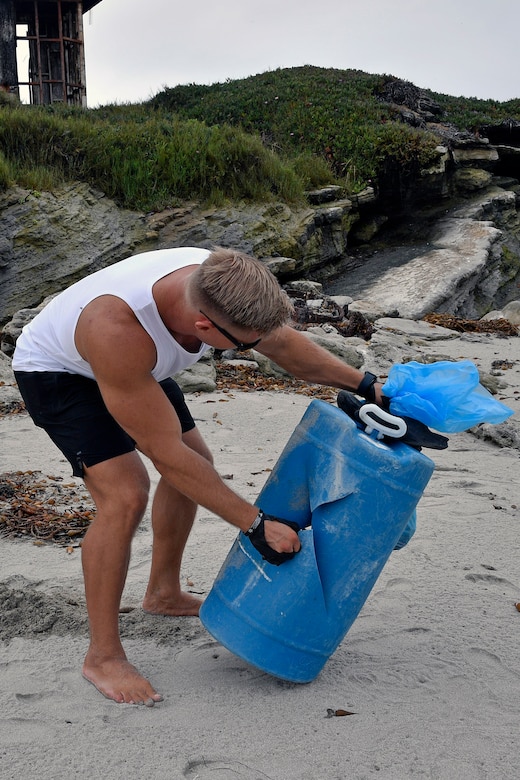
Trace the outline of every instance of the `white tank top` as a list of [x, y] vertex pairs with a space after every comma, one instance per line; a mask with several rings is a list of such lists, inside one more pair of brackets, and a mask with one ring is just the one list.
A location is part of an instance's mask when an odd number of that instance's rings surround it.
[[152, 373], [156, 380], [160, 381], [197, 362], [210, 347], [203, 343], [197, 353], [188, 352], [175, 340], [162, 321], [153, 296], [153, 285], [160, 279], [172, 272], [189, 265], [199, 265], [211, 254], [208, 250], [197, 248], [171, 248], [137, 254], [94, 273], [77, 282], [54, 298], [33, 320], [24, 327], [17, 341], [12, 363], [13, 369], [19, 371], [40, 371], [67, 372], [95, 378], [89, 363], [80, 356], [74, 342], [76, 326], [80, 315], [85, 306], [97, 297], [108, 294], [119, 297], [128, 304], [143, 327], [153, 340], [156, 347], [157, 360]]

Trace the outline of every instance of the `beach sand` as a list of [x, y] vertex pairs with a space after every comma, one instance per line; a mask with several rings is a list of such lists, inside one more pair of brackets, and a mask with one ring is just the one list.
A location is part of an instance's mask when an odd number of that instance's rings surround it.
[[[437, 465], [418, 507], [418, 530], [407, 547], [393, 553], [348, 634], [315, 680], [305, 685], [281, 681], [251, 666], [219, 645], [196, 618], [164, 618], [146, 615], [141, 608], [150, 562], [149, 514], [136, 534], [121, 616], [121, 628], [129, 658], [165, 697], [153, 708], [117, 704], [102, 697], [79, 673], [88, 642], [79, 549], [49, 544], [36, 546], [28, 539], [0, 539], [0, 778], [119, 780], [149, 777], [155, 780], [399, 780], [516, 780], [519, 773], [520, 647], [520, 581], [518, 531], [520, 516], [520, 451], [467, 433], [451, 435], [447, 451], [424, 451]], [[217, 469], [242, 496], [254, 500], [311, 399], [297, 393], [232, 391], [188, 396], [189, 406], [214, 454]], [[79, 499], [86, 492], [58, 451], [24, 413], [0, 419], [0, 473], [31, 470], [60, 480]], [[232, 527], [201, 508], [185, 553], [183, 576], [187, 590], [206, 596], [237, 533]], [[514, 410], [517, 423], [520, 411], [520, 359], [518, 339], [483, 336], [437, 343], [429, 348], [457, 358], [470, 358], [488, 372], [493, 359], [513, 359], [513, 366], [503, 371], [504, 387], [498, 396]]]

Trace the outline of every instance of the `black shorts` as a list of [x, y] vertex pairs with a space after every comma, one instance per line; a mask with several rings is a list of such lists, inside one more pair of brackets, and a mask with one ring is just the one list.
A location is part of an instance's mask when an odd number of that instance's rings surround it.
[[[135, 450], [135, 442], [119, 425], [107, 410], [97, 384], [94, 380], [78, 375], [61, 372], [15, 372], [16, 380], [27, 410], [37, 426], [44, 429], [71, 464], [74, 476], [83, 477], [83, 463], [88, 467]], [[176, 411], [183, 433], [195, 428], [195, 423], [187, 406], [181, 389], [173, 379], [167, 379], [159, 383]]]

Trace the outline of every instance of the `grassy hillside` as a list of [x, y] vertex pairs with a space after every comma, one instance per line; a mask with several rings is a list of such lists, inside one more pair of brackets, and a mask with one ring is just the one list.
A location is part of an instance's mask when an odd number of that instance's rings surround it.
[[[15, 105], [8, 101], [0, 105], [0, 188], [15, 182], [37, 190], [52, 189], [65, 179], [88, 181], [124, 206], [148, 212], [191, 198], [216, 203], [226, 200], [264, 200], [274, 197], [294, 203], [304, 198], [304, 190], [327, 183], [340, 183], [352, 192], [360, 189], [391, 166], [403, 175], [411, 174], [435, 161], [436, 134], [406, 124], [388, 98], [388, 87], [395, 81], [393, 77], [307, 66], [277, 70], [252, 77], [209, 86], [190, 85], [166, 89], [144, 104], [111, 105], [95, 109], [72, 109], [58, 106], [41, 108]], [[520, 100], [501, 103], [427, 93], [444, 111], [439, 120], [469, 129], [511, 118], [520, 119]]]
[[434, 160], [433, 150], [439, 141], [432, 134], [417, 130], [400, 122], [389, 105], [377, 99], [387, 77], [370, 75], [359, 71], [315, 68], [308, 66], [273, 71], [241, 80], [208, 86], [181, 86], [165, 90], [149, 102], [157, 110], [174, 112], [180, 117], [203, 120], [211, 124], [226, 123], [260, 135], [264, 144], [278, 153], [289, 157], [304, 151], [327, 160], [334, 175], [344, 180], [349, 188], [358, 188], [377, 175], [383, 160], [390, 157], [402, 165], [426, 165]]

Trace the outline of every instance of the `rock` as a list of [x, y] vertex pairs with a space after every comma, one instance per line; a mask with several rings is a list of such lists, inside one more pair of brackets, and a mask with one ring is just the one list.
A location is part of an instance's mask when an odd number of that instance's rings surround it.
[[[378, 305], [369, 300], [354, 300], [349, 305], [348, 309], [349, 313], [357, 312], [361, 314], [371, 322], [375, 322], [375, 320], [387, 317], [397, 316], [398, 313], [395, 310], [391, 311], [387, 311]], [[330, 296], [335, 300], [338, 296]]]
[[435, 116], [441, 116], [443, 112], [439, 104], [430, 96], [412, 83], [401, 79], [393, 79], [385, 81], [379, 92], [379, 97], [386, 102], [393, 104], [395, 108], [399, 108], [403, 109], [405, 107], [418, 114], [424, 119], [429, 119]]
[[360, 368], [363, 364], [363, 357], [356, 345], [361, 341], [355, 337], [354, 346], [350, 339], [342, 336], [334, 329], [330, 332], [323, 327], [317, 326], [307, 329], [306, 334], [310, 340], [322, 347], [355, 368]]
[[514, 300], [505, 305], [502, 310], [505, 319], [506, 319], [513, 324], [520, 325], [520, 300]]
[[[240, 203], [219, 208], [206, 209], [196, 204], [185, 204], [182, 208], [169, 210], [159, 216], [157, 221], [163, 225], [156, 248], [179, 246], [200, 246], [210, 248], [215, 245], [231, 246], [265, 260], [269, 266], [283, 284], [291, 278], [315, 278], [318, 282], [320, 273], [325, 278], [341, 263], [346, 252], [348, 231], [359, 216], [353, 203], [345, 198], [331, 203], [324, 208], [322, 204], [290, 207], [282, 203], [267, 203], [262, 204]], [[339, 193], [327, 187], [328, 192]]]
[[437, 153], [437, 158], [433, 165], [421, 171], [421, 176], [426, 176], [438, 174], [444, 175], [446, 172], [446, 167], [451, 158], [447, 146], [440, 145], [435, 148], [435, 152]]
[[337, 201], [343, 199], [345, 196], [345, 191], [343, 187], [334, 185], [322, 188], [305, 193], [310, 204], [315, 205], [319, 205], [328, 202]]
[[294, 291], [304, 293], [310, 293], [318, 296], [323, 293], [323, 286], [321, 283], [309, 280], [295, 280], [297, 281], [292, 281], [283, 286], [286, 291]]
[[396, 318], [382, 318], [374, 322], [376, 329], [380, 330], [382, 329], [427, 341], [460, 338], [460, 334], [456, 332], [443, 327], [419, 321]]
[[487, 136], [492, 144], [498, 145], [509, 144], [516, 144], [517, 147], [520, 146], [520, 121], [511, 117], [497, 123], [485, 125], [481, 128], [481, 132]]
[[216, 369], [212, 358], [205, 358], [189, 368], [178, 373], [173, 377], [180, 387], [182, 391], [186, 393], [201, 392], [214, 392], [216, 389]]
[[11, 365], [11, 361], [7, 356], [0, 352], [0, 410], [2, 405], [21, 400], [21, 397], [17, 388], [15, 377]]
[[345, 295], [333, 295], [329, 296], [331, 301], [336, 304], [339, 308], [341, 310], [346, 314], [348, 311], [350, 306], [353, 302], [352, 297]]
[[300, 325], [305, 325], [311, 323], [320, 323], [341, 322], [344, 318], [344, 312], [331, 298], [327, 297], [316, 299], [312, 299], [306, 295], [302, 297], [293, 298], [294, 313], [293, 317], [294, 321]]
[[388, 221], [388, 217], [385, 215], [375, 215], [374, 217], [366, 221], [359, 223], [352, 228], [351, 235], [352, 239], [358, 242], [363, 243], [369, 242], [371, 240], [378, 234], [381, 229]]
[[507, 387], [507, 382], [501, 379], [497, 376], [483, 371], [479, 369], [479, 378], [480, 384], [492, 394], [495, 395], [501, 390]]
[[314, 299], [307, 298], [306, 303], [306, 304], [310, 310], [318, 311], [319, 310], [323, 307], [324, 303], [324, 298]]
[[6, 322], [17, 310], [37, 305], [46, 297], [58, 292], [89, 273], [131, 254], [144, 241], [147, 228], [143, 215], [120, 209], [100, 192], [80, 183], [65, 185], [54, 193], [30, 191], [15, 187], [0, 194], [0, 242], [2, 261], [2, 302], [0, 322]]
[[[471, 147], [465, 146], [461, 146], [455, 147], [452, 151], [452, 158], [456, 165], [461, 166], [465, 166], [471, 170], [478, 170], [484, 167], [493, 169], [500, 158], [496, 148], [490, 146], [486, 143], [481, 145]], [[478, 163], [478, 168], [475, 168], [475, 163]]]
[[21, 396], [16, 385], [0, 385], [0, 414], [10, 410], [14, 406], [18, 406], [21, 402]]
[[368, 186], [358, 193], [352, 196], [352, 201], [359, 207], [369, 206], [374, 205], [377, 201], [377, 197], [373, 186]]
[[515, 301], [512, 301], [507, 304], [500, 310], [496, 310], [489, 312], [480, 319], [484, 320], [488, 320], [505, 319], [515, 325], [520, 325], [520, 299]]
[[454, 186], [459, 193], [470, 193], [478, 190], [482, 190], [490, 185], [493, 177], [493, 173], [481, 169], [469, 168], [462, 168], [454, 172], [453, 178]]
[[386, 376], [392, 365], [406, 363], [412, 360], [419, 362], [431, 362], [435, 360], [450, 359], [442, 355], [432, 356], [431, 360], [425, 356], [422, 350], [429, 344], [438, 340], [455, 339], [460, 338], [460, 334], [441, 327], [435, 326], [431, 329], [427, 323], [393, 318], [381, 318], [373, 323], [376, 329], [368, 344], [359, 348], [363, 355], [365, 360], [363, 368], [372, 372], [379, 376]]
[[352, 202], [346, 199], [345, 200], [339, 201], [325, 208], [315, 210], [315, 222], [317, 226], [328, 225], [333, 225], [342, 221], [344, 216], [350, 212], [352, 208]]
[[495, 425], [484, 423], [469, 430], [478, 438], [488, 440], [504, 448], [510, 448], [520, 450], [520, 427], [513, 422], [508, 421]]
[[[282, 203], [240, 203], [219, 208], [204, 208], [194, 202], [147, 216], [121, 211], [108, 199], [85, 185], [73, 184], [56, 193], [36, 193], [13, 188], [0, 196], [0, 248], [4, 296], [0, 316], [5, 323], [19, 309], [38, 304], [47, 294], [57, 292], [81, 276], [138, 250], [191, 245], [210, 247], [217, 244], [233, 246], [262, 258], [283, 284], [294, 278], [311, 278], [320, 284], [334, 275], [351, 268], [360, 273], [355, 255], [349, 254], [348, 241], [356, 237], [366, 241], [390, 221], [386, 206], [396, 200], [387, 189], [384, 201], [373, 186], [347, 200], [342, 189], [331, 185], [309, 193], [309, 204], [295, 206]], [[429, 310], [449, 311], [460, 316], [482, 316], [493, 302], [505, 302], [519, 274], [518, 239], [520, 228], [515, 190], [497, 187], [498, 178], [493, 177], [493, 186], [475, 190], [451, 211], [453, 219], [482, 223], [461, 229], [458, 240], [445, 245], [440, 241], [425, 239], [435, 253], [426, 252], [389, 275], [379, 273], [379, 288], [373, 289], [368, 278], [366, 288], [350, 297], [369, 300], [382, 313], [418, 318]], [[457, 158], [456, 177], [477, 177], [470, 187], [487, 185], [492, 174], [488, 168], [494, 158], [489, 143], [452, 130], [446, 134]], [[449, 190], [448, 144], [438, 147], [438, 162], [422, 174], [413, 185], [429, 192], [429, 202]], [[476, 232], [481, 232], [480, 246], [489, 254], [485, 263], [475, 262], [482, 252], [473, 253]], [[499, 234], [487, 244], [483, 234], [498, 228], [511, 232], [509, 243]], [[442, 178], [431, 192], [431, 179]], [[415, 95], [414, 112], [421, 99]], [[405, 193], [400, 200], [412, 202]]]
[[505, 190], [518, 188], [519, 184], [519, 180], [511, 176], [493, 176], [492, 181], [492, 185], [500, 188]]
[[289, 277], [296, 271], [297, 265], [297, 261], [293, 258], [277, 257], [265, 260], [266, 265], [273, 274], [278, 277]]
[[17, 387], [15, 378], [11, 366], [11, 360], [0, 351], [0, 412], [11, 407], [12, 405], [21, 403], [21, 397]]
[[416, 352], [416, 348], [411, 346], [408, 342], [404, 340], [402, 334], [393, 333], [388, 331], [376, 331], [372, 336], [369, 342], [359, 346], [358, 349], [364, 359], [363, 366], [363, 370], [370, 371], [380, 377], [385, 377], [393, 364], [399, 363], [408, 362]]
[[11, 365], [11, 360], [7, 356], [0, 352], [0, 384], [13, 385], [15, 384], [15, 379], [13, 371]]
[[259, 369], [265, 376], [281, 378], [286, 378], [290, 376], [290, 374], [273, 361], [260, 353], [253, 350], [254, 359], [257, 364]]
[[480, 221], [492, 221], [497, 227], [518, 230], [519, 222], [515, 193], [496, 186], [491, 186], [484, 191], [475, 194], [453, 209], [452, 216], [457, 219], [468, 219]]
[[[342, 275], [342, 288], [356, 300], [370, 301], [370, 305], [383, 312], [396, 312], [400, 318], [419, 320], [431, 312], [446, 313], [476, 320], [485, 313], [491, 302], [507, 294], [516, 284], [520, 267], [520, 244], [514, 233], [520, 230], [517, 213], [514, 207], [514, 193], [493, 188], [490, 192], [480, 193], [462, 206], [454, 209], [450, 217], [437, 221], [418, 246], [382, 249], [373, 253], [363, 261], [361, 266]], [[492, 221], [482, 217], [502, 208], [505, 219], [510, 220], [511, 232], [507, 237]], [[341, 288], [335, 280], [332, 291], [340, 292]]]
[[11, 321], [4, 325], [1, 335], [0, 344], [1, 352], [11, 356], [14, 352], [16, 341], [24, 326], [34, 318], [55, 296], [51, 295], [46, 298], [40, 305], [33, 308], [22, 309], [15, 313]]

